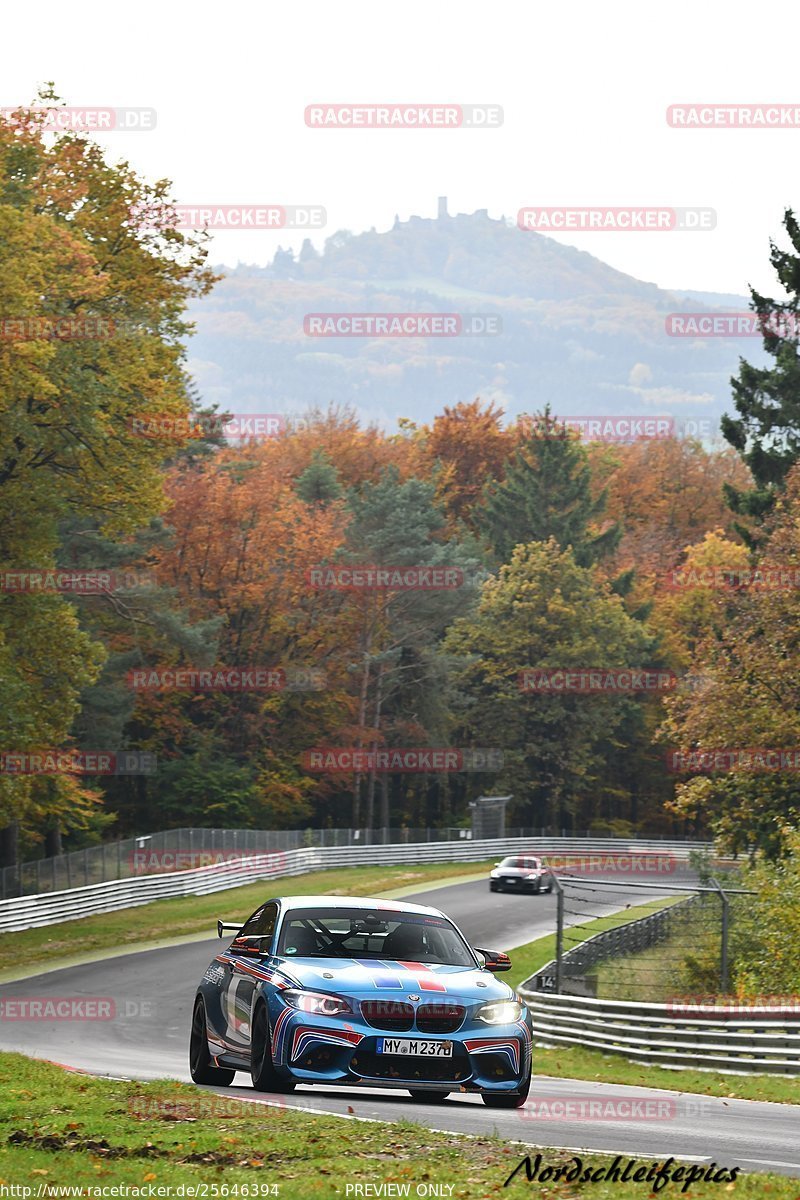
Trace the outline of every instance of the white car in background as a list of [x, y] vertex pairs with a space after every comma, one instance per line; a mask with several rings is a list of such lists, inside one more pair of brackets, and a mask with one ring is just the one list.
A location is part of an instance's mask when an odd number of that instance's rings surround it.
[[500, 861], [490, 873], [489, 884], [490, 891], [523, 892], [537, 894], [542, 892], [551, 893], [553, 889], [553, 874], [540, 858], [528, 855], [511, 855]]

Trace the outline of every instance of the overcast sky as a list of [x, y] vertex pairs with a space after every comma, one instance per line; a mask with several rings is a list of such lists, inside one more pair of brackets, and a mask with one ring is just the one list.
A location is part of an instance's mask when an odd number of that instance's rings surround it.
[[[473, 0], [406, 0], [398, 5], [358, 1], [168, 5], [147, 0], [126, 7], [86, 0], [79, 7], [39, 0], [34, 7], [11, 6], [4, 10], [0, 106], [26, 103], [49, 78], [69, 105], [150, 107], [158, 111], [155, 131], [101, 136], [113, 157], [126, 157], [144, 176], [172, 178], [176, 201], [185, 204], [311, 204], [325, 206], [328, 224], [315, 243], [338, 230], [388, 229], [396, 216], [435, 215], [437, 195], [447, 194], [451, 213], [484, 209], [513, 218], [522, 206], [668, 206], [713, 208], [718, 220], [713, 232], [576, 232], [559, 236], [622, 270], [665, 287], [742, 292], [748, 283], [775, 292], [767, 257], [769, 236], [779, 236], [783, 208], [800, 204], [800, 128], [683, 130], [667, 126], [667, 106], [682, 102], [795, 104], [800, 108], [797, 54], [800, 8], [795, 0], [777, 0], [766, 9], [734, 0], [648, 5], [639, 0], [478, 3]], [[379, 130], [312, 129], [303, 122], [307, 104], [407, 102], [502, 105], [504, 120], [499, 129]], [[269, 262], [278, 244], [299, 246], [303, 235], [274, 231], [215, 234], [213, 262]]]

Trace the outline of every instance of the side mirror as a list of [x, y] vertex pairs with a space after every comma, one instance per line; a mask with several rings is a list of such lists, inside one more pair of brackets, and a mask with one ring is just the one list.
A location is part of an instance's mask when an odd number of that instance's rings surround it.
[[512, 966], [511, 961], [507, 954], [484, 949], [473, 948], [478, 956], [483, 959], [483, 965], [485, 969], [496, 973], [510, 970]]
[[218, 919], [217, 924], [217, 934], [220, 939], [226, 932], [238, 934], [242, 927], [242, 923], [236, 923], [224, 922]]

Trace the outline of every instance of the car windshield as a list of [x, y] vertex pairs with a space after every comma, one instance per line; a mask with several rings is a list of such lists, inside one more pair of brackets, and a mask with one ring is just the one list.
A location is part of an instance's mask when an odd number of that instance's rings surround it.
[[535, 858], [508, 857], [501, 861], [500, 867], [522, 869], [540, 869], [541, 863], [539, 859]]
[[474, 967], [475, 961], [462, 937], [451, 923], [442, 917], [356, 908], [315, 908], [290, 910], [283, 923], [277, 953], [289, 957], [328, 957], [396, 961]]

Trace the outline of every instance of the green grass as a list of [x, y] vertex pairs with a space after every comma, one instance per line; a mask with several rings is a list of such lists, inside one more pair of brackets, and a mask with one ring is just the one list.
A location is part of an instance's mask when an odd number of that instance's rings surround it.
[[215, 934], [217, 917], [233, 920], [247, 917], [264, 900], [275, 895], [327, 894], [332, 895], [371, 895], [393, 889], [423, 887], [435, 881], [457, 878], [468, 872], [489, 873], [492, 863], [435, 863], [422, 865], [368, 866], [315, 872], [300, 876], [254, 883], [208, 895], [156, 901], [143, 906], [88, 917], [52, 926], [4, 934], [0, 942], [0, 974], [22, 966], [27, 970], [39, 966], [48, 967], [70, 957], [134, 948], [138, 943], [149, 943], [207, 932], [209, 937]]
[[[631, 906], [618, 913], [588, 921], [581, 925], [565, 928], [564, 951], [602, 931], [627, 924], [684, 899], [679, 895], [669, 899], [651, 900], [639, 905]], [[554, 959], [556, 952], [556, 937], [554, 932], [509, 952], [512, 959], [512, 970], [503, 976], [513, 988]]]
[[608, 1055], [596, 1050], [579, 1047], [555, 1047], [551, 1049], [537, 1047], [534, 1051], [534, 1070], [537, 1074], [666, 1089], [729, 1099], [740, 1099], [800, 1104], [800, 1079], [796, 1076], [758, 1075], [736, 1075], [668, 1068], [632, 1062], [619, 1055]]
[[[669, 1068], [629, 1061], [622, 1056], [580, 1047], [556, 1047], [549, 1049], [537, 1046], [534, 1053], [534, 1070], [535, 1074], [667, 1089], [718, 1097], [800, 1104], [800, 1081], [797, 1077], [766, 1075], [737, 1075]], [[547, 935], [510, 952], [513, 970], [501, 976], [514, 988], [553, 959], [555, 952], [555, 935]], [[637, 919], [642, 915], [641, 908], [651, 908], [652, 902], [609, 917], [605, 917], [571, 930], [569, 935], [582, 940], [603, 929]]]
[[[610, 961], [598, 964], [596, 971], [598, 995], [611, 999], [625, 999], [640, 1002], [665, 1003], [679, 996], [711, 995], [719, 989], [720, 932], [718, 928], [693, 928], [688, 931], [684, 929], [656, 946], [629, 956], [620, 965]], [[702, 968], [704, 974], [697, 980], [698, 968]]]
[[[489, 1135], [473, 1137], [434, 1132], [413, 1121], [414, 1104], [409, 1104], [409, 1121], [392, 1124], [313, 1116], [282, 1107], [249, 1106], [237, 1100], [173, 1082], [134, 1083], [84, 1076], [14, 1054], [1, 1054], [0, 1059], [0, 1185], [30, 1186], [32, 1195], [57, 1196], [57, 1187], [94, 1188], [119, 1186], [165, 1188], [207, 1186], [207, 1196], [246, 1194], [273, 1184], [280, 1200], [320, 1200], [347, 1196], [347, 1184], [409, 1184], [412, 1197], [420, 1184], [452, 1184], [443, 1194], [458, 1200], [475, 1200], [496, 1195], [568, 1197], [583, 1196], [600, 1200], [648, 1196], [650, 1190], [639, 1183], [556, 1183], [531, 1187], [522, 1170], [506, 1190], [502, 1185], [525, 1155], [536, 1151]], [[723, 1194], [750, 1200], [765, 1196], [777, 1200], [797, 1200], [798, 1181], [774, 1175], [741, 1176], [733, 1186], [702, 1182], [691, 1187], [692, 1200], [717, 1200]], [[542, 1167], [567, 1164], [573, 1156], [565, 1150], [542, 1150]], [[613, 1162], [612, 1156], [583, 1152], [583, 1165], [596, 1170]], [[663, 1194], [680, 1195], [680, 1184], [671, 1184]], [[492, 1129], [492, 1115], [486, 1110], [486, 1129]], [[735, 1156], [719, 1166], [736, 1167]]]

